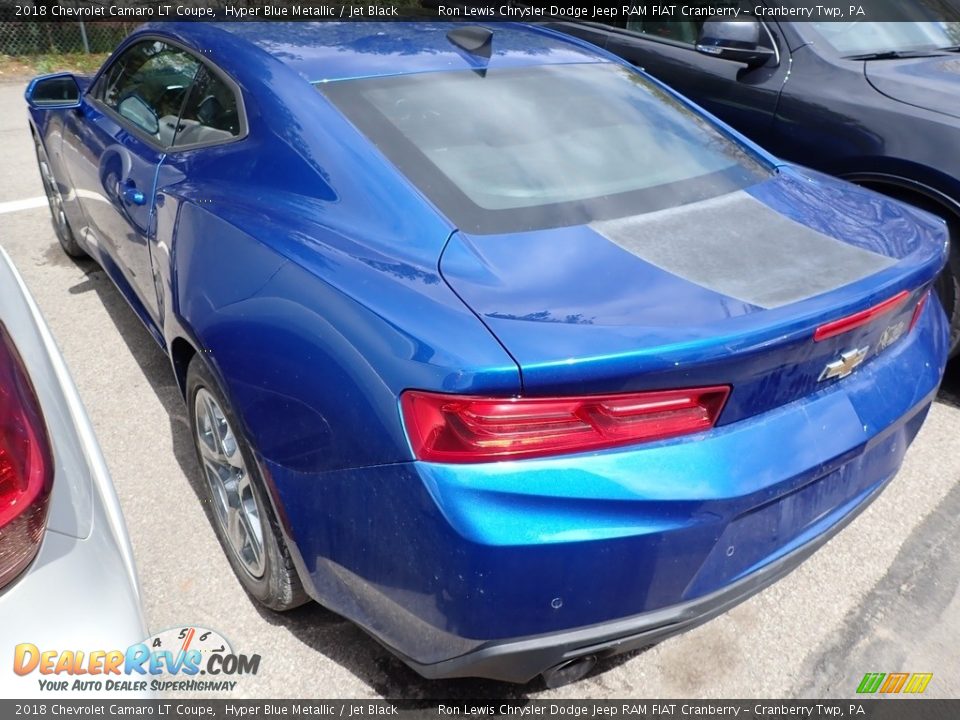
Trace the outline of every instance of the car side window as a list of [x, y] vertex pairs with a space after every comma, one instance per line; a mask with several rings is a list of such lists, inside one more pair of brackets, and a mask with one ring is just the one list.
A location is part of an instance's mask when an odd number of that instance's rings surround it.
[[107, 70], [95, 90], [95, 97], [164, 147], [172, 144], [185, 98], [200, 65], [199, 61], [181, 49], [157, 40], [148, 40], [131, 46]]
[[194, 83], [184, 106], [173, 144], [178, 147], [226, 141], [239, 136], [241, 132], [241, 116], [236, 95], [226, 82], [206, 66], [201, 66], [197, 73]]
[[684, 21], [648, 21], [627, 21], [626, 29], [635, 32], [690, 45], [696, 44], [702, 22]]

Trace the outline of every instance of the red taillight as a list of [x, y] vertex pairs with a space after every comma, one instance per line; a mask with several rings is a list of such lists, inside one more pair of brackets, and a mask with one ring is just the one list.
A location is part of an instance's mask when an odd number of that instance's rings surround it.
[[400, 397], [406, 427], [416, 458], [427, 461], [465, 463], [526, 458], [599, 449], [672, 437], [708, 429], [715, 424], [729, 393], [728, 385], [692, 389], [571, 397], [520, 398], [491, 398], [408, 391]]
[[815, 342], [819, 342], [832, 337], [848, 332], [871, 322], [880, 316], [898, 309], [910, 296], [909, 291], [902, 291], [896, 295], [882, 302], [867, 309], [837, 320], [826, 323], [817, 328], [814, 335]]
[[914, 310], [908, 330], [908, 332], [912, 330], [918, 321], [922, 313], [929, 296], [930, 292], [929, 290], [924, 293], [918, 302]]
[[53, 464], [48, 439], [37, 399], [21, 359], [4, 328], [0, 324], [0, 587], [5, 586], [27, 566], [36, 554], [45, 529], [48, 505], [53, 481]]

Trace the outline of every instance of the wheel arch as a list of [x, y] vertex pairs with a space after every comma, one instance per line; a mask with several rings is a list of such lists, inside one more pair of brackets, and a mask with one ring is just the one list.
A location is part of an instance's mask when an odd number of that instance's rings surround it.
[[931, 184], [897, 174], [881, 172], [859, 172], [855, 171], [842, 174], [843, 179], [893, 197], [936, 214], [947, 213], [946, 219], [955, 225], [960, 223], [960, 199]]
[[197, 355], [197, 351], [192, 342], [181, 336], [177, 336], [171, 341], [169, 353], [173, 370], [178, 387], [182, 396], [186, 399], [186, 385], [187, 371], [192, 358]]
[[[233, 417], [234, 431], [240, 433], [251, 454], [261, 480], [263, 493], [272, 513], [296, 575], [302, 588], [308, 587], [309, 573], [293, 533], [293, 529], [278, 489], [265, 459], [253, 441], [249, 427], [237, 409], [228, 384], [221, 375], [215, 363], [209, 362], [202, 352], [197, 349], [193, 341], [179, 334], [171, 341], [169, 353], [178, 385], [184, 400], [186, 413], [190, 416], [194, 413], [188, 393], [188, 371], [195, 358], [199, 358], [199, 362], [208, 374], [214, 386], [213, 390], [224, 398]], [[192, 441], [193, 437], [193, 420], [188, 420]], [[215, 523], [212, 515], [208, 518]]]
[[945, 268], [935, 282], [935, 290], [948, 317], [950, 329], [949, 357], [953, 358], [960, 354], [960, 199], [937, 187], [922, 181], [896, 174], [873, 172], [854, 172], [842, 175], [842, 178], [907, 203], [938, 216], [946, 221], [951, 243], [949, 259]]

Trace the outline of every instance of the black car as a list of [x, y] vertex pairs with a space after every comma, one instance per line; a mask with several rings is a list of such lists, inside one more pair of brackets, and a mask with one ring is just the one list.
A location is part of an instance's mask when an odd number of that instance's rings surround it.
[[[954, 239], [960, 236], [960, 14], [944, 3], [935, 22], [781, 22], [740, 14], [738, 21], [670, 21], [554, 22], [550, 26], [589, 41], [638, 65], [780, 157], [856, 182], [939, 214], [948, 221]], [[960, 247], [955, 247], [938, 289], [943, 306], [951, 320], [951, 355], [957, 355], [960, 338]], [[895, 10], [908, 20], [929, 11], [923, 0], [901, 0]]]

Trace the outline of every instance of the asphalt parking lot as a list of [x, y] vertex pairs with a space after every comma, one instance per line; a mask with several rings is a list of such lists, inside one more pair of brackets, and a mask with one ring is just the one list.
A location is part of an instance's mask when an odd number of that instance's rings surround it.
[[[960, 367], [953, 368], [898, 477], [873, 505], [792, 575], [712, 622], [648, 650], [606, 662], [580, 682], [550, 692], [537, 682], [523, 688], [481, 681], [430, 682], [420, 678], [349, 622], [313, 604], [281, 616], [257, 608], [234, 578], [200, 503], [202, 495], [185, 410], [165, 357], [99, 267], [90, 261], [74, 263], [61, 252], [52, 229], [27, 127], [21, 83], [0, 83], [0, 242], [17, 264], [57, 339], [97, 432], [122, 503], [139, 569], [147, 619], [152, 631], [191, 624], [215, 629], [229, 639], [236, 651], [261, 654], [260, 672], [238, 684], [235, 696], [280, 698], [631, 697], [851, 697], [865, 672], [933, 672], [928, 697], [960, 697], [960, 482]], [[9, 651], [0, 647], [0, 668]]]

